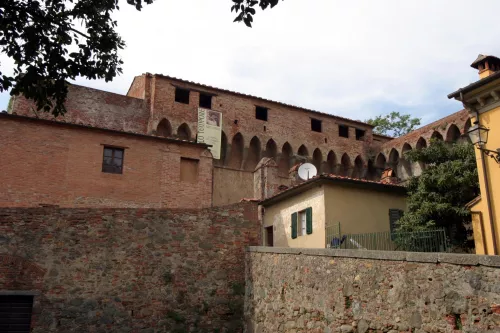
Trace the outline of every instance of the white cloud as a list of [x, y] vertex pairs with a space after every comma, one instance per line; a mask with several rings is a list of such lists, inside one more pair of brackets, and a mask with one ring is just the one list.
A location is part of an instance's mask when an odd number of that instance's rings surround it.
[[[365, 119], [380, 113], [396, 110], [410, 112], [428, 122], [460, 109], [460, 103], [447, 100], [446, 94], [477, 79], [477, 73], [468, 66], [479, 53], [500, 55], [500, 30], [496, 26], [497, 13], [500, 9], [500, 2], [493, 0], [476, 0], [472, 10], [470, 0], [385, 0], [371, 1], [307, 0], [285, 0], [272, 10], [258, 11], [252, 30], [232, 22], [235, 14], [230, 12], [231, 0], [194, 0], [174, 1], [163, 0], [146, 7], [141, 13], [124, 4], [116, 16], [121, 34], [127, 43], [127, 48], [121, 52], [124, 62], [124, 74], [111, 83], [77, 80], [77, 83], [125, 94], [134, 76], [147, 72], [165, 74], [281, 101], [357, 119]], [[473, 8], [483, 8], [479, 16]]]

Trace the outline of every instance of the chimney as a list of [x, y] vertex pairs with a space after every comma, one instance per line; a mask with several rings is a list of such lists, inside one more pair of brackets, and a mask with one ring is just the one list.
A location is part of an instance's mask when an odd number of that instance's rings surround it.
[[479, 74], [480, 80], [491, 75], [500, 70], [500, 59], [494, 56], [486, 55], [479, 54], [478, 58], [471, 64], [471, 67], [477, 69]]
[[380, 182], [384, 184], [397, 184], [399, 181], [393, 169], [389, 168], [388, 168], [383, 171]]

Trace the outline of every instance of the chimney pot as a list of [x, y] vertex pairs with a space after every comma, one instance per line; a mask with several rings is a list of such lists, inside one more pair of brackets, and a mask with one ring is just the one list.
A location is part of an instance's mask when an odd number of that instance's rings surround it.
[[491, 75], [500, 69], [500, 59], [494, 56], [489, 55], [485, 55], [479, 54], [477, 58], [471, 65], [471, 67], [477, 69], [479, 74], [480, 80]]

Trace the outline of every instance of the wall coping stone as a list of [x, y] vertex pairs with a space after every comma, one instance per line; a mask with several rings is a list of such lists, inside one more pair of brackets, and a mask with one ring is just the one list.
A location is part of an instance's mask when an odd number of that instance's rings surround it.
[[385, 260], [428, 263], [443, 263], [459, 265], [473, 266], [482, 265], [480, 266], [500, 267], [500, 256], [479, 255], [471, 254], [437, 253], [412, 252], [392, 251], [355, 250], [331, 249], [292, 248], [255, 246], [245, 248], [247, 252], [285, 254], [315, 256], [340, 257], [366, 259]]

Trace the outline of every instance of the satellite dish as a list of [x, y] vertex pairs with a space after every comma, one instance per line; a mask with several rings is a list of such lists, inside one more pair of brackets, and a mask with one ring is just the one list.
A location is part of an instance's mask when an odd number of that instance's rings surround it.
[[309, 163], [304, 163], [299, 167], [298, 172], [299, 177], [303, 180], [307, 180], [312, 178], [316, 176], [317, 174], [317, 170], [315, 166], [313, 164]]

